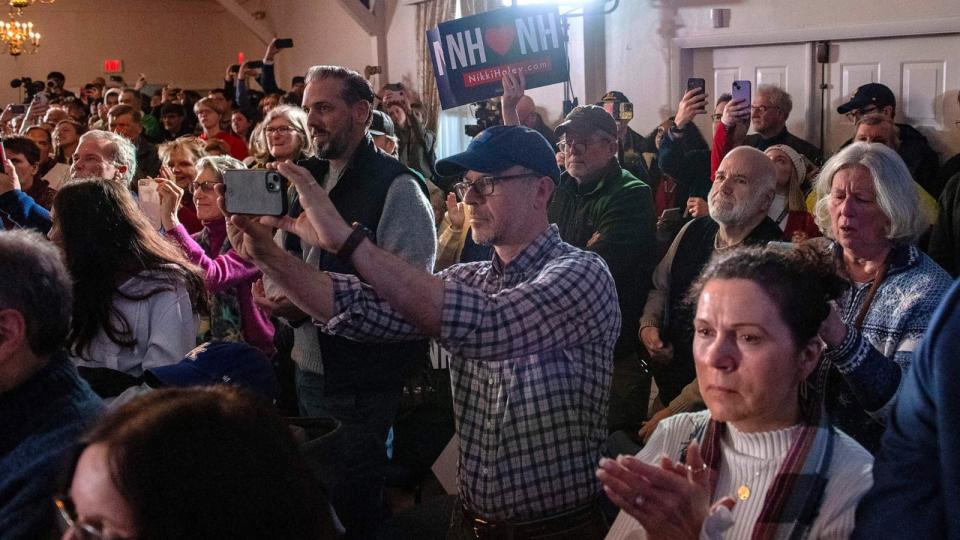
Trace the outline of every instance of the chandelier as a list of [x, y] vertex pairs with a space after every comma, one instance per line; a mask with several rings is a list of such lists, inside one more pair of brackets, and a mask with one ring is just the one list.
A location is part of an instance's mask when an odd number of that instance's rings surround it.
[[18, 56], [25, 52], [32, 54], [36, 52], [41, 38], [40, 34], [34, 31], [32, 22], [25, 23], [12, 19], [9, 21], [0, 21], [0, 50], [0, 54], [8, 53], [12, 56]]
[[50, 4], [55, 2], [55, 0], [9, 0], [8, 3], [10, 7], [11, 15], [21, 16], [23, 9], [33, 4], [38, 2], [44, 4]]

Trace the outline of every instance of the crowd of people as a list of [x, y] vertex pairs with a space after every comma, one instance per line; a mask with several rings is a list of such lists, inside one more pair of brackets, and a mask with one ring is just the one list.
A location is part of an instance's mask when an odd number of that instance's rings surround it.
[[[960, 242], [957, 157], [943, 163], [917, 129], [896, 122], [896, 97], [882, 83], [865, 84], [836, 111], [851, 118], [851, 140], [831, 153], [787, 131], [792, 96], [776, 86], [759, 85], [751, 103], [724, 93], [713, 101], [711, 144], [693, 122], [711, 103], [701, 87], [685, 92], [672, 116], [644, 135], [631, 129], [625, 93], [611, 90], [596, 104], [576, 107], [550, 128], [527, 93], [523, 73], [503, 75], [502, 124], [482, 130], [462, 153], [437, 157], [426, 111], [413, 90], [395, 82], [376, 89], [360, 74], [340, 66], [314, 66], [281, 91], [275, 78], [276, 42], [260, 62], [227, 68], [223, 86], [203, 94], [167, 85], [144, 96], [145, 77], [130, 87], [95, 79], [73, 94], [58, 71], [48, 74], [46, 88], [0, 114], [4, 156], [0, 190], [0, 538], [211, 538], [378, 538], [392, 511], [384, 495], [391, 467], [415, 454], [430, 464], [440, 452], [398, 423], [414, 372], [437, 369], [428, 358], [432, 341], [450, 358], [440, 404], [450, 409], [458, 440], [457, 498], [445, 529], [448, 538], [795, 538], [960, 537], [955, 432], [960, 407], [948, 382], [954, 370]], [[225, 177], [243, 170], [280, 173], [285, 211], [268, 217], [229, 212]]]

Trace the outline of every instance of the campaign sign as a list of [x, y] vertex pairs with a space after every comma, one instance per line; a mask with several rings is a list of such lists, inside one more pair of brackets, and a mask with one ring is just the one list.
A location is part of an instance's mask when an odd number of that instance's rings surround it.
[[556, 6], [525, 6], [505, 8], [441, 23], [437, 27], [427, 32], [428, 47], [431, 55], [442, 109], [447, 109], [503, 95], [501, 77], [504, 72], [524, 73], [527, 89], [567, 81], [568, 69], [563, 32], [559, 11]]

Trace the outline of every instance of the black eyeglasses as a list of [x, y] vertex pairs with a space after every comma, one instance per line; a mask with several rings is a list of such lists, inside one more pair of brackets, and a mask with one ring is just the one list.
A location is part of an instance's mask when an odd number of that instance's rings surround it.
[[454, 190], [462, 201], [468, 193], [472, 190], [474, 194], [482, 197], [486, 197], [494, 193], [494, 187], [496, 183], [509, 180], [524, 178], [536, 177], [538, 175], [528, 173], [511, 175], [501, 176], [482, 176], [471, 182], [463, 181], [459, 182], [453, 186]]
[[865, 115], [878, 111], [880, 109], [874, 105], [869, 105], [869, 106], [856, 110], [847, 112], [845, 117], [852, 122], [856, 122], [860, 118]]
[[54, 498], [54, 502], [62, 522], [62, 526], [63, 532], [73, 531], [74, 537], [80, 540], [107, 540], [107, 536], [101, 531], [88, 524], [80, 523], [77, 520], [78, 518], [75, 513], [73, 504], [68, 496]]
[[591, 140], [580, 142], [569, 140], [562, 140], [558, 142], [558, 147], [561, 152], [568, 153], [572, 150], [574, 154], [583, 154], [590, 145], [604, 142], [605, 141]]

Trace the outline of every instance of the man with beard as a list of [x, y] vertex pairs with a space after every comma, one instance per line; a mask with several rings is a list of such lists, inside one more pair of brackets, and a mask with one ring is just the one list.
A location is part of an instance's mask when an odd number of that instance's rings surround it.
[[[433, 213], [423, 180], [403, 164], [379, 150], [367, 132], [372, 118], [374, 91], [359, 73], [337, 66], [314, 66], [307, 74], [303, 102], [317, 157], [301, 163], [326, 191], [340, 215], [349, 222], [360, 224], [371, 232], [374, 243], [423, 271], [430, 271], [434, 264], [436, 241]], [[296, 381], [301, 413], [306, 416], [332, 416], [340, 420], [354, 442], [349, 485], [332, 487], [334, 505], [351, 538], [372, 537], [380, 520], [383, 467], [386, 463], [386, 438], [398, 410], [404, 370], [415, 360], [425, 360], [426, 342], [406, 345], [362, 343], [320, 333], [307, 315], [288, 300], [289, 290], [267, 296], [259, 295], [258, 303], [276, 316], [286, 319], [294, 328], [294, 349], [291, 355], [297, 364]], [[282, 248], [321, 270], [360, 276], [353, 264], [333, 253], [301, 242], [295, 234], [280, 233], [278, 240]], [[298, 197], [290, 203], [289, 217], [296, 220], [304, 211]]]
[[708, 197], [709, 216], [699, 217], [687, 223], [679, 232], [653, 274], [653, 288], [648, 295], [640, 323], [640, 337], [650, 356], [652, 371], [660, 392], [659, 400], [668, 410], [651, 419], [655, 422], [675, 405], [670, 402], [696, 377], [691, 345], [693, 337], [692, 312], [685, 300], [688, 290], [714, 252], [740, 245], [760, 244], [781, 239], [783, 231], [766, 215], [775, 193], [776, 172], [770, 159], [757, 149], [741, 146], [728, 153], [718, 167], [713, 185]]

